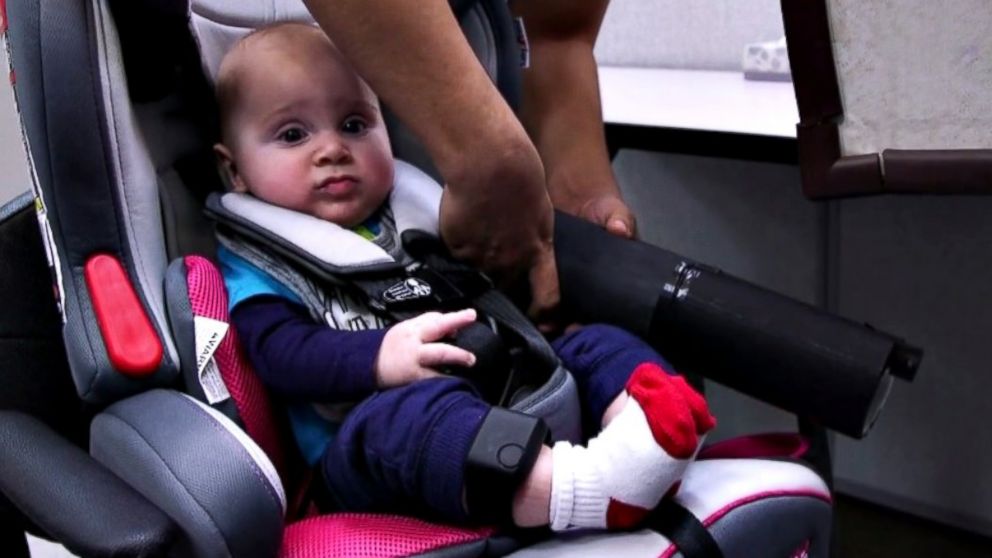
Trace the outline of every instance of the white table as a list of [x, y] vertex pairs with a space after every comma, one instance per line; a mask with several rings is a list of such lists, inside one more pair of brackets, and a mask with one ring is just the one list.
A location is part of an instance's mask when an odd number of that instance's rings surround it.
[[598, 68], [604, 120], [609, 125], [623, 125], [670, 129], [692, 130], [784, 138], [795, 138], [795, 128], [799, 118], [792, 82], [745, 81], [742, 72], [665, 69], [661, 68], [605, 67]]

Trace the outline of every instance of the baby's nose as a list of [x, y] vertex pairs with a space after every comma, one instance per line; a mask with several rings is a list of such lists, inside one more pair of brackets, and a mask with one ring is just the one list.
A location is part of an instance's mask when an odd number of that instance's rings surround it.
[[314, 154], [315, 164], [340, 164], [351, 159], [351, 154], [347, 144], [343, 139], [336, 135], [330, 134], [326, 137], [321, 139]]

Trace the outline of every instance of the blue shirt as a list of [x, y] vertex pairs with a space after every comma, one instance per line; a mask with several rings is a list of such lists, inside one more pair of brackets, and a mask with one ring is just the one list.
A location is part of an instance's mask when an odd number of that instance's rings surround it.
[[309, 465], [316, 463], [336, 434], [339, 424], [320, 416], [312, 403], [347, 403], [359, 401], [372, 394], [376, 389], [373, 367], [386, 330], [340, 331], [313, 320], [299, 298], [285, 286], [257, 267], [224, 247], [219, 247], [218, 256], [228, 293], [231, 318], [250, 361], [261, 380], [272, 392], [290, 403], [287, 408], [291, 426], [299, 448]]

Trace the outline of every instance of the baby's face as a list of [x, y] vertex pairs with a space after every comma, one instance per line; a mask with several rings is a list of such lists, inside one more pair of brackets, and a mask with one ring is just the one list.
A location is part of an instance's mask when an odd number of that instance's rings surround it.
[[371, 215], [389, 195], [393, 181], [393, 162], [387, 134], [376, 98], [329, 42], [318, 38], [294, 37], [288, 47], [286, 41], [259, 41], [240, 54], [248, 57], [237, 85], [242, 88], [232, 121], [233, 137], [228, 142], [230, 174], [235, 191], [248, 192], [265, 201], [348, 227], [359, 224]]

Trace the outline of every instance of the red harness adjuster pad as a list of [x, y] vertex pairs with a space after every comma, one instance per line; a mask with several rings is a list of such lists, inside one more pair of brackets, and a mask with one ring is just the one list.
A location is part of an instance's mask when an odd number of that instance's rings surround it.
[[114, 257], [106, 254], [97, 254], [90, 257], [84, 268], [84, 275], [96, 317], [110, 361], [117, 371], [127, 376], [140, 377], [154, 373], [158, 369], [163, 353], [162, 344], [120, 261]]

